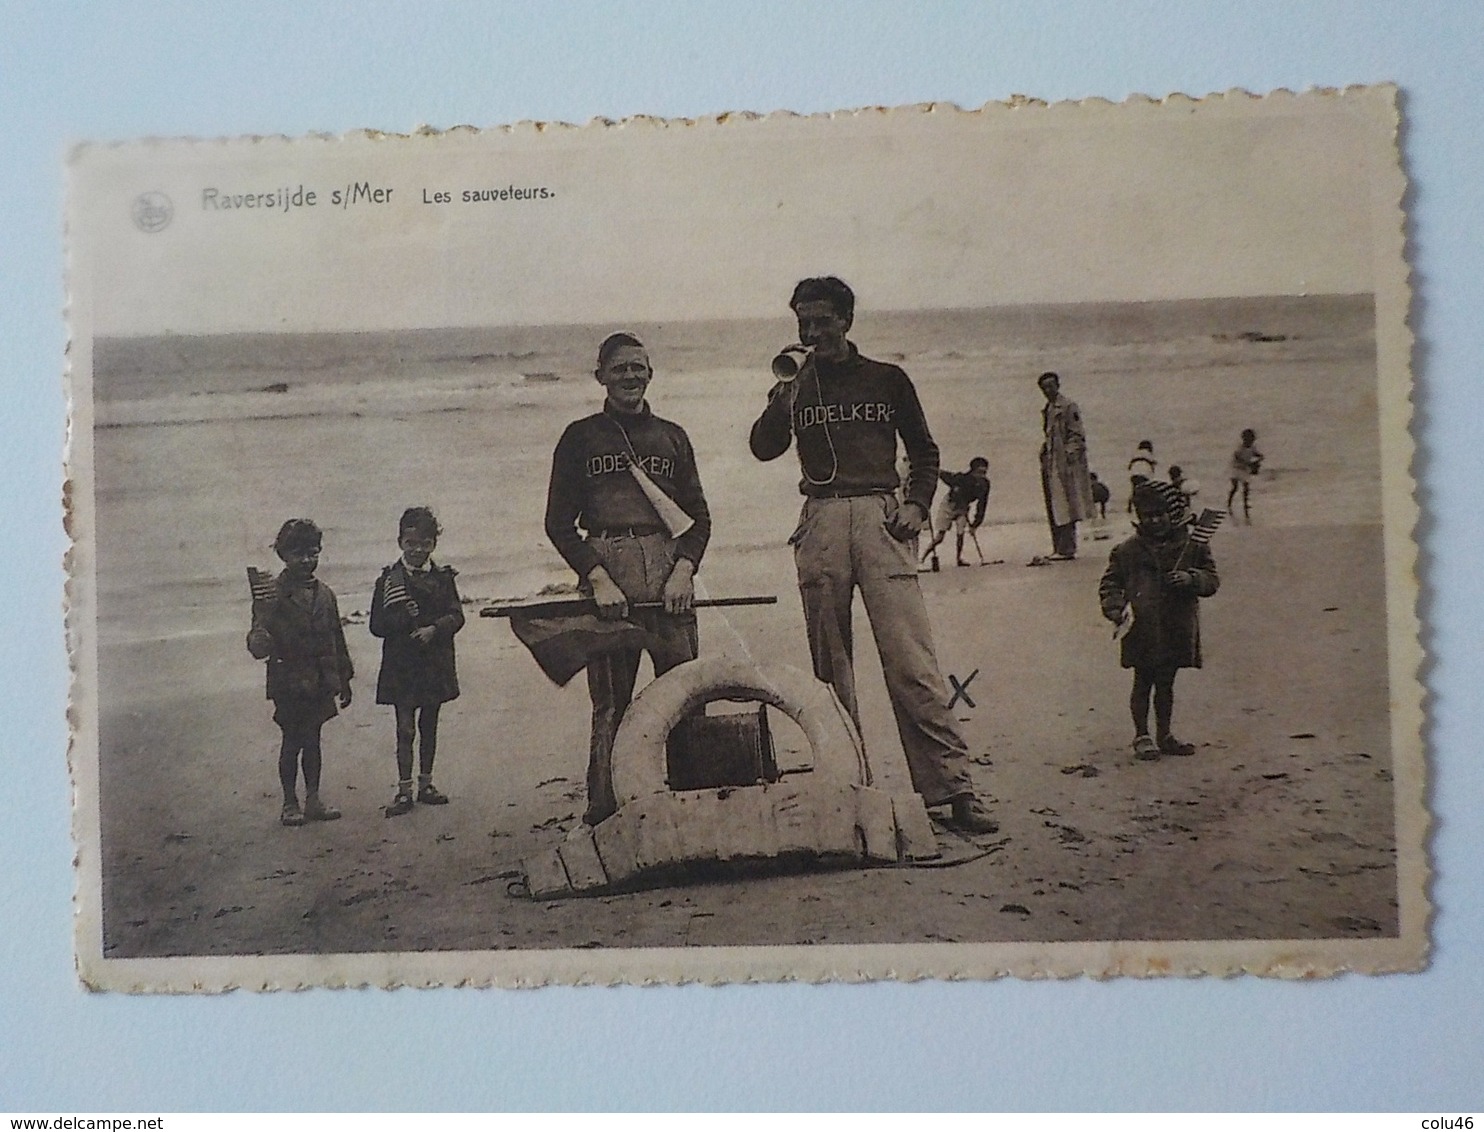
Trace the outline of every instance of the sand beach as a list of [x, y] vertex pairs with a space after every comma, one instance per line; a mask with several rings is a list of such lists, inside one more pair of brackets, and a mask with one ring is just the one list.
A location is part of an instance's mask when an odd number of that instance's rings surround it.
[[[864, 353], [901, 363], [915, 381], [948, 469], [987, 455], [994, 487], [981, 543], [992, 564], [920, 576], [945, 674], [978, 673], [957, 715], [1001, 832], [971, 847], [944, 831], [948, 857], [988, 851], [963, 865], [759, 877], [588, 899], [536, 902], [508, 891], [522, 859], [559, 840], [581, 815], [589, 707], [582, 680], [553, 688], [502, 622], [472, 617], [458, 641], [462, 697], [444, 709], [437, 780], [453, 804], [384, 819], [395, 780], [391, 710], [372, 703], [379, 651], [364, 621], [378, 568], [395, 558], [396, 515], [409, 504], [431, 505], [446, 529], [436, 557], [456, 566], [469, 608], [569, 578], [540, 528], [551, 449], [565, 424], [599, 405], [590, 356], [609, 327], [532, 327], [366, 334], [100, 340], [96, 347], [96, 465], [104, 955], [111, 957], [872, 942], [1312, 939], [1396, 936], [1398, 917], [1372, 301], [1368, 295], [859, 314], [855, 337]], [[697, 587], [703, 595], [778, 594], [777, 606], [701, 613], [702, 650], [810, 667], [787, 538], [799, 508], [796, 461], [754, 462], [744, 440], [768, 387], [766, 362], [792, 329], [784, 320], [632, 326], [652, 347], [652, 406], [691, 433], [716, 529]], [[1253, 524], [1226, 524], [1212, 543], [1223, 586], [1201, 609], [1207, 666], [1177, 682], [1176, 730], [1199, 746], [1195, 757], [1136, 764], [1129, 750], [1128, 683], [1095, 597], [1108, 549], [1127, 534], [1124, 463], [1140, 438], [1202, 483], [1204, 506], [1223, 505], [1226, 465], [1242, 428], [1255, 428], [1268, 461], [1253, 489]], [[326, 531], [320, 576], [337, 592], [357, 673], [355, 703], [325, 728], [325, 793], [345, 819], [291, 830], [277, 825], [276, 731], [259, 664], [246, 655], [246, 565], [276, 566], [269, 546], [279, 523], [303, 514]], [[1036, 476], [1040, 400], [1033, 378], [1054, 368], [1087, 420], [1092, 465], [1115, 489], [1104, 541], [1086, 529], [1077, 562], [1027, 568], [1047, 547]], [[856, 614], [865, 744], [889, 768], [896, 738], [869, 635]], [[801, 757], [796, 737], [778, 727], [784, 758]]]

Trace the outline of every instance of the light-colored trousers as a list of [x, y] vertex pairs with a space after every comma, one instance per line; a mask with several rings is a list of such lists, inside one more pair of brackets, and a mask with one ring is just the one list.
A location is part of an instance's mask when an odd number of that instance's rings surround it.
[[792, 542], [815, 675], [832, 686], [859, 729], [860, 720], [853, 668], [852, 609], [854, 590], [859, 587], [876, 644], [913, 787], [930, 807], [973, 793], [967, 749], [948, 710], [946, 689], [936, 658], [927, 611], [918, 582], [914, 547], [893, 538], [885, 528], [899, 506], [892, 494], [838, 498], [806, 498]]
[[[586, 667], [592, 707], [592, 722], [587, 780], [588, 798], [587, 824], [596, 824], [618, 810], [612, 776], [612, 752], [615, 735], [633, 697], [641, 656], [640, 650], [628, 650], [595, 656]], [[609, 574], [630, 602], [659, 600], [675, 561], [675, 541], [663, 533], [617, 538], [594, 537], [588, 541]], [[656, 677], [699, 655], [696, 614], [670, 615], [661, 610], [630, 610], [628, 619], [644, 628], [650, 635], [649, 651]]]
[[[1053, 483], [1053, 473], [1049, 456], [1043, 452], [1041, 459], [1041, 477], [1046, 514], [1052, 540], [1054, 554], [1070, 558], [1075, 557], [1077, 549], [1077, 520], [1061, 524], [1056, 523], [1056, 508], [1052, 499]], [[1057, 490], [1062, 490], [1058, 485]]]

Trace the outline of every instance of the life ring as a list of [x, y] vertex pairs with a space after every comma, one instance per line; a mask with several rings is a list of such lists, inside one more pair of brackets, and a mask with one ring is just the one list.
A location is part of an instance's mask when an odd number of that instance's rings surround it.
[[814, 755], [815, 773], [828, 780], [870, 786], [870, 772], [856, 727], [831, 686], [789, 665], [758, 665], [751, 661], [719, 656], [684, 662], [653, 681], [631, 702], [616, 734], [612, 754], [612, 780], [619, 804], [668, 790], [665, 740], [673, 727], [685, 716], [708, 703], [720, 700], [767, 703], [788, 715], [803, 731]]

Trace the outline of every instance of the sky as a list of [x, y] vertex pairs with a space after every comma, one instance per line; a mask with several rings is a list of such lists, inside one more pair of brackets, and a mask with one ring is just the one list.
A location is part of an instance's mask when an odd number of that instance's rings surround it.
[[[977, 116], [950, 108], [687, 123], [638, 120], [615, 127], [533, 127], [427, 135], [161, 143], [85, 148], [72, 161], [69, 228], [74, 300], [101, 334], [305, 331], [754, 317], [781, 314], [796, 278], [837, 273], [853, 284], [864, 309], [897, 309], [1369, 291], [1377, 226], [1399, 226], [1389, 94], [1373, 94], [1124, 104], [995, 106]], [[173, 206], [169, 224], [147, 232], [131, 221], [132, 204], [144, 193], [164, 193]], [[504, 189], [505, 199], [467, 199], [465, 194]], [[221, 207], [250, 194], [258, 207]]]

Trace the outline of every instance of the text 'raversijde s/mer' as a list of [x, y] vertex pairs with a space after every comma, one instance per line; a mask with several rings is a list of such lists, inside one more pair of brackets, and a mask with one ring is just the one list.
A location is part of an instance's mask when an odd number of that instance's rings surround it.
[[[365, 205], [387, 205], [392, 203], [397, 189], [365, 181], [352, 181], [328, 190], [308, 187], [302, 184], [255, 191], [240, 191], [213, 186], [201, 189], [201, 209], [207, 212], [233, 212], [248, 211], [286, 214], [300, 210], [327, 207], [344, 210]], [[556, 191], [545, 185], [527, 186], [508, 184], [500, 187], [455, 189], [421, 187], [421, 204], [433, 205], [553, 201]], [[398, 202], [410, 198], [398, 197]]]
[[357, 181], [333, 188], [327, 195], [321, 190], [311, 189], [303, 185], [279, 187], [268, 191], [239, 192], [223, 190], [213, 186], [202, 189], [202, 210], [207, 211], [226, 211], [249, 210], [287, 213], [298, 209], [319, 207], [326, 203], [332, 207], [345, 209], [353, 205], [382, 205], [391, 203], [395, 189], [375, 185], [368, 181]]

